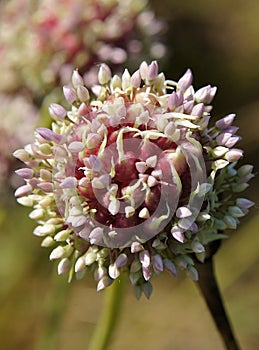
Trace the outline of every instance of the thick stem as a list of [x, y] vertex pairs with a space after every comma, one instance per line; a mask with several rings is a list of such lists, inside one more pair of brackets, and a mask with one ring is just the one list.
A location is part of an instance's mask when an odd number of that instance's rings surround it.
[[103, 350], [107, 349], [112, 337], [113, 333], [118, 321], [119, 317], [119, 312], [121, 308], [122, 301], [124, 293], [124, 282], [125, 276], [121, 276], [115, 280], [112, 285], [107, 288], [104, 302], [103, 310], [89, 345], [87, 349], [90, 350]]
[[224, 342], [226, 350], [238, 350], [240, 349], [236, 340], [233, 333], [226, 311], [224, 307], [223, 302], [218, 286], [214, 271], [213, 260], [212, 255], [203, 263], [197, 263], [196, 266], [199, 273], [199, 277], [198, 284], [202, 294], [205, 300], [219, 332]]

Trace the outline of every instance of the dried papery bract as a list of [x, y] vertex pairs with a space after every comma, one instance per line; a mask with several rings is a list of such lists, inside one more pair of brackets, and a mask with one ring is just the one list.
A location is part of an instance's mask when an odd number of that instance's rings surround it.
[[193, 75], [189, 69], [179, 81], [167, 80], [163, 73], [159, 73], [157, 61], [149, 63], [144, 62], [131, 75], [126, 68], [122, 76], [114, 75], [106, 64], [101, 64], [97, 76], [100, 83], [87, 90], [77, 70], [73, 72], [71, 85], [64, 86], [64, 95], [71, 107], [67, 110], [54, 102], [50, 107], [50, 113], [54, 120], [52, 129], [40, 128], [36, 130], [34, 143], [16, 151], [14, 155], [25, 163], [29, 170], [19, 170], [18, 173], [27, 183], [15, 192], [19, 203], [33, 207], [32, 218], [39, 222], [33, 233], [42, 238], [42, 247], [52, 247], [50, 260], [59, 260], [58, 274], [69, 273], [69, 280], [75, 274], [79, 279], [86, 273], [92, 273], [97, 282], [97, 290], [102, 290], [108, 286], [124, 272], [128, 274], [129, 280], [136, 288], [136, 296], [140, 296], [142, 292], [149, 298], [152, 291], [151, 281], [154, 276], [166, 271], [176, 276], [179, 270], [183, 270], [195, 281], [198, 277], [193, 256], [203, 263], [206, 255], [206, 247], [214, 241], [227, 237], [223, 230], [236, 228], [241, 218], [254, 203], [244, 198], [239, 198], [239, 193], [247, 188], [249, 179], [253, 177], [251, 165], [236, 166], [243, 153], [236, 145], [240, 137], [236, 135], [237, 129], [232, 124], [235, 118], [232, 114], [217, 121], [215, 125], [210, 123], [211, 104], [217, 89], [209, 85], [195, 91], [192, 85]]

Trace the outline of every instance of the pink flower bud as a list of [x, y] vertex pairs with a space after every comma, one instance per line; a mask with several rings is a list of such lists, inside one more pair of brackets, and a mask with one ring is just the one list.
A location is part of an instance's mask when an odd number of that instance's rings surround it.
[[155, 271], [158, 272], [162, 272], [164, 270], [163, 261], [161, 255], [157, 254], [152, 257], [152, 263]]
[[26, 196], [31, 193], [32, 189], [33, 188], [29, 185], [24, 185], [20, 187], [15, 191], [15, 194], [14, 192], [15, 197], [19, 197]]
[[234, 119], [237, 116], [234, 114], [230, 114], [221, 119], [217, 121], [215, 125], [220, 129], [225, 129], [229, 127], [232, 123]]
[[243, 151], [239, 149], [232, 149], [225, 154], [225, 159], [230, 162], [235, 162], [239, 160], [242, 156], [243, 155]]
[[72, 104], [76, 99], [77, 98], [76, 94], [72, 88], [70, 86], [66, 85], [63, 88], [63, 92], [64, 96], [68, 103]]
[[131, 83], [134, 88], [139, 88], [141, 83], [141, 79], [140, 72], [138, 69], [131, 77]]
[[88, 101], [90, 97], [88, 89], [85, 87], [80, 85], [79, 87], [78, 85], [77, 91], [77, 95], [80, 101]]
[[52, 115], [53, 115], [61, 119], [64, 119], [67, 113], [66, 109], [60, 105], [55, 103], [52, 103], [50, 106], [49, 111], [51, 116]]
[[76, 89], [80, 86], [83, 86], [83, 79], [79, 73], [78, 70], [74, 70], [72, 76], [72, 83], [75, 89]]
[[44, 192], [49, 193], [53, 192], [54, 185], [52, 184], [54, 183], [48, 182], [41, 182], [43, 183], [39, 183], [37, 187], [44, 191]]
[[254, 204], [254, 202], [245, 198], [238, 198], [236, 201], [236, 205], [242, 209], [247, 209], [253, 206]]
[[31, 179], [33, 177], [33, 173], [34, 173], [32, 169], [28, 168], [21, 168], [23, 169], [16, 170], [15, 173], [25, 179]]
[[56, 143], [60, 143], [63, 137], [62, 135], [54, 133], [53, 131], [47, 128], [38, 128], [36, 129], [39, 135], [44, 139], [48, 141], [52, 141]]
[[143, 267], [148, 267], [150, 264], [150, 255], [148, 251], [146, 250], [142, 251], [139, 254], [139, 259]]
[[177, 88], [182, 91], [184, 92], [185, 91], [191, 86], [193, 78], [192, 73], [190, 69], [187, 69], [187, 70], [183, 76], [180, 79], [177, 84]]
[[148, 66], [146, 79], [147, 81], [151, 81], [155, 79], [157, 77], [158, 73], [158, 65], [156, 61], [152, 61], [152, 63]]

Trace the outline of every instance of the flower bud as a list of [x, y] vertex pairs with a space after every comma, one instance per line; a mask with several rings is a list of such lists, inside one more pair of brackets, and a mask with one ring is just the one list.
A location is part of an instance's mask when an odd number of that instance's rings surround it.
[[99, 69], [98, 76], [98, 80], [101, 85], [107, 84], [111, 79], [111, 73], [110, 69], [107, 65], [103, 63], [100, 67]]
[[55, 103], [52, 103], [49, 108], [49, 112], [51, 116], [55, 116], [61, 119], [64, 119], [67, 113], [66, 109], [60, 105]]
[[24, 185], [20, 187], [15, 191], [15, 194], [14, 192], [15, 197], [21, 197], [26, 196], [32, 192], [32, 187], [29, 185]]
[[242, 156], [243, 155], [243, 151], [239, 149], [232, 149], [225, 154], [225, 159], [230, 162], [235, 162], [239, 160]]
[[147, 81], [151, 81], [155, 79], [157, 77], [158, 73], [158, 65], [156, 61], [152, 61], [150, 65], [148, 66], [146, 78]]
[[83, 79], [81, 75], [79, 74], [78, 70], [74, 70], [72, 76], [72, 83], [75, 89], [76, 89], [81, 86], [83, 86], [84, 82], [83, 84]]
[[185, 91], [191, 86], [193, 78], [192, 73], [190, 69], [187, 69], [187, 70], [183, 76], [180, 79], [177, 84], [177, 88], [182, 91], [184, 92]]
[[72, 104], [77, 98], [76, 94], [72, 88], [70, 86], [66, 85], [63, 88], [63, 93], [66, 100], [69, 104]]
[[234, 114], [230, 114], [221, 119], [217, 121], [215, 125], [218, 126], [216, 127], [223, 130], [227, 128], [231, 125], [234, 120], [234, 118], [237, 116]]
[[28, 168], [22, 168], [20, 169], [15, 171], [15, 173], [25, 179], [31, 179], [33, 177], [33, 173], [34, 173], [32, 169]]
[[67, 273], [70, 269], [72, 264], [70, 260], [68, 258], [64, 258], [59, 262], [58, 267], [58, 273], [59, 275]]

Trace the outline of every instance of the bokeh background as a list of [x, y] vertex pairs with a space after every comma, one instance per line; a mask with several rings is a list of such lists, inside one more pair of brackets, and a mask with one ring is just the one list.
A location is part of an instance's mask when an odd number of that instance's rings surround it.
[[[259, 263], [259, 184], [258, 180], [259, 158], [259, 87], [259, 2], [255, 0], [210, 0], [184, 0], [180, 2], [175, 0], [153, 0], [149, 2], [156, 15], [167, 22], [167, 30], [163, 35], [163, 42], [167, 48], [166, 58], [161, 59], [161, 65], [167, 77], [179, 78], [189, 66], [193, 70], [195, 88], [209, 84], [218, 86], [218, 92], [214, 101], [213, 117], [219, 118], [229, 113], [237, 112], [236, 124], [240, 127], [239, 134], [243, 137], [240, 146], [245, 152], [245, 163], [255, 164], [255, 175], [245, 196], [254, 201], [255, 205], [236, 231], [232, 231], [228, 240], [224, 241], [220, 250], [215, 257], [216, 273], [226, 306], [236, 334], [243, 350], [257, 350], [259, 342], [259, 279], [258, 275]], [[39, 239], [31, 234], [35, 223], [27, 218], [29, 210], [18, 205], [12, 197], [13, 190], [6, 185], [2, 185], [0, 203], [0, 225], [1, 229], [0, 262], [0, 348], [4, 350], [32, 349], [37, 350], [53, 350], [86, 349], [101, 312], [105, 293], [96, 293], [94, 282], [89, 278], [67, 284], [66, 277], [57, 276], [56, 265], [49, 261], [49, 250], [40, 247]], [[143, 298], [139, 301], [135, 299], [132, 286], [127, 287], [119, 324], [114, 335], [111, 350], [144, 350], [224, 350], [223, 345], [208, 311], [195, 283], [181, 276], [176, 280], [165, 273], [154, 279], [154, 291], [150, 301]]]

